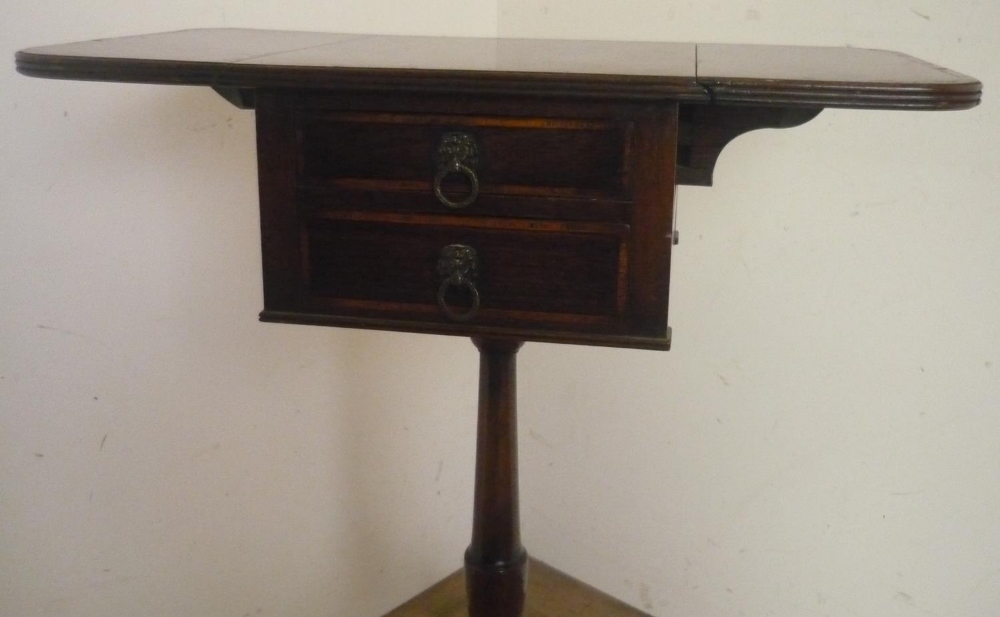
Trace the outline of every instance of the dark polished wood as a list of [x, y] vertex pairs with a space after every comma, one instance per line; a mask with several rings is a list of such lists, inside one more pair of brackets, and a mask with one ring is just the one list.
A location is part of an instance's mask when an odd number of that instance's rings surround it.
[[[434, 152], [443, 131], [463, 132], [474, 136], [484, 158], [479, 174], [480, 194], [551, 197], [581, 197], [591, 199], [628, 199], [627, 169], [632, 123], [625, 119], [531, 118], [505, 116], [495, 117], [454, 114], [363, 112], [303, 112], [298, 115], [296, 129], [300, 136], [300, 183], [307, 186], [328, 186], [354, 190], [426, 191], [429, 198], [432, 179], [428, 175], [429, 153]], [[459, 177], [449, 177], [453, 184], [464, 184]], [[441, 204], [428, 200], [441, 212]], [[450, 193], [466, 189], [455, 186]]]
[[524, 607], [527, 572], [527, 553], [521, 543], [519, 512], [516, 407], [516, 353], [523, 343], [515, 340], [482, 338], [473, 340], [480, 353], [478, 426], [472, 540], [465, 554], [465, 570], [469, 617], [520, 617]]
[[[538, 224], [519, 221], [487, 221], [483, 226], [442, 217], [337, 215], [309, 220], [303, 244], [309, 281], [308, 298], [302, 302], [308, 311], [354, 314], [387, 313], [419, 319], [444, 320], [436, 303], [440, 282], [435, 266], [443, 247], [458, 244], [473, 245], [488, 275], [484, 273], [477, 285], [483, 302], [473, 321], [481, 325], [535, 321], [540, 326], [595, 328], [617, 322], [625, 306], [627, 227], [598, 224]], [[449, 306], [466, 304], [461, 289], [448, 289]]]
[[671, 99], [680, 102], [846, 107], [880, 109], [960, 109], [976, 105], [982, 86], [976, 79], [898, 53], [867, 49], [644, 42], [582, 41], [359, 35], [207, 28], [32, 48], [17, 53], [17, 67], [21, 73], [46, 78], [174, 84], [207, 85], [224, 89], [228, 99], [243, 107], [252, 103], [252, 96], [234, 95], [233, 90], [272, 87], [330, 90], [365, 90], [542, 95]]
[[852, 48], [701, 44], [698, 48], [698, 82], [710, 91], [714, 104], [762, 104], [772, 106], [797, 106], [807, 101], [813, 106], [877, 109], [906, 109], [913, 110], [964, 109], [978, 105], [983, 85], [975, 79], [898, 52]]
[[[529, 558], [526, 600], [523, 617], [651, 617], [647, 613], [630, 606], [542, 562]], [[383, 617], [469, 617], [466, 600], [465, 575], [464, 570], [459, 570], [392, 611]]]
[[465, 568], [388, 615], [395, 617], [650, 617], [529, 558], [520, 540], [516, 424], [516, 354], [523, 340], [656, 349], [669, 349], [668, 300], [676, 184], [710, 185], [716, 161], [725, 145], [748, 130], [800, 126], [828, 107], [922, 110], [966, 109], [979, 103], [982, 85], [975, 79], [904, 55], [877, 50], [703, 44], [403, 37], [224, 29], [182, 31], [27, 49], [15, 55], [18, 72], [46, 78], [209, 86], [239, 109], [256, 109], [265, 321], [472, 336], [480, 352], [479, 418], [472, 541], [465, 555]]
[[[678, 127], [677, 104], [496, 99], [490, 97], [390, 96], [378, 95], [348, 96], [265, 89], [256, 92], [265, 298], [262, 320], [481, 336], [662, 349], [670, 345], [667, 315]], [[434, 158], [444, 137], [460, 133], [476, 144], [477, 156], [467, 174], [475, 176], [476, 194], [463, 174], [438, 175]], [[438, 264], [442, 250], [453, 245], [470, 246], [478, 257], [478, 278], [466, 285], [444, 286]], [[441, 199], [471, 198], [459, 209]]]
[[803, 124], [813, 119], [821, 112], [822, 108], [798, 108], [755, 106], [730, 107], [695, 105], [683, 105], [680, 109], [680, 127], [677, 160], [677, 184], [712, 186], [715, 165], [723, 149], [735, 138], [750, 131], [767, 128], [792, 128]]

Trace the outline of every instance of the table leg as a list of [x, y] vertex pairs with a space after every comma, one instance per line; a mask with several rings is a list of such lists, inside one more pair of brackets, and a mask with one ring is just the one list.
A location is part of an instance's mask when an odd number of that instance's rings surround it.
[[521, 341], [483, 338], [473, 340], [480, 352], [480, 371], [477, 450], [472, 541], [465, 554], [466, 584], [470, 617], [521, 617], [524, 606], [527, 569], [527, 554], [520, 540], [516, 413], [516, 353], [522, 345]]
[[[480, 352], [480, 372], [477, 453], [472, 542], [465, 554], [465, 567], [390, 612], [384, 617], [651, 617], [646, 613], [629, 606], [543, 563], [528, 559], [520, 538], [519, 514], [516, 413], [516, 354], [522, 342], [502, 339], [482, 338], [473, 340]], [[532, 570], [531, 582], [527, 581], [529, 562]]]

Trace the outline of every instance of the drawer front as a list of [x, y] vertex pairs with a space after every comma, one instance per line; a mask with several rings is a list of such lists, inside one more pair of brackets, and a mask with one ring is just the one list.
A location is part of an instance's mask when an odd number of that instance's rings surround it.
[[[627, 295], [628, 229], [621, 225], [545, 223], [511, 220], [478, 219], [472, 227], [467, 220], [450, 217], [349, 215], [311, 219], [302, 226], [303, 273], [302, 304], [306, 309], [377, 317], [430, 320], [443, 323], [492, 324], [557, 324], [568, 329], [620, 323]], [[467, 264], [455, 263], [454, 246], [466, 251]], [[468, 266], [472, 269], [455, 278], [456, 269]]]
[[410, 194], [405, 201], [428, 212], [451, 210], [488, 216], [505, 215], [502, 211], [490, 210], [506, 197], [549, 199], [629, 201], [631, 194], [630, 178], [631, 124], [625, 120], [581, 118], [527, 118], [457, 114], [444, 115], [408, 113], [299, 110], [296, 116], [298, 186], [308, 190], [340, 191], [341, 200], [362, 203], [374, 193], [416, 193], [424, 199], [415, 202]]

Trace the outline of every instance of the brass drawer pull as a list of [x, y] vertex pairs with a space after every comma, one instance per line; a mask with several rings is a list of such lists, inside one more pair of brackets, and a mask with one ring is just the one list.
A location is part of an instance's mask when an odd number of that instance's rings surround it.
[[[455, 209], [463, 208], [473, 203], [479, 195], [479, 182], [475, 168], [478, 164], [478, 147], [474, 138], [471, 134], [460, 132], [451, 132], [443, 135], [437, 147], [436, 157], [437, 172], [434, 179], [434, 192], [438, 200], [447, 207]], [[444, 195], [441, 185], [445, 178], [452, 173], [459, 173], [466, 176], [470, 184], [470, 190], [467, 196], [460, 201], [454, 202]]]
[[[478, 276], [478, 258], [476, 252], [472, 247], [457, 244], [444, 247], [439, 258], [437, 269], [438, 274], [442, 279], [437, 295], [438, 304], [444, 315], [453, 321], [462, 322], [471, 320], [477, 313], [480, 305], [480, 295], [475, 283]], [[451, 287], [463, 287], [469, 291], [472, 299], [472, 304], [470, 309], [463, 313], [457, 313], [447, 303], [446, 294]]]

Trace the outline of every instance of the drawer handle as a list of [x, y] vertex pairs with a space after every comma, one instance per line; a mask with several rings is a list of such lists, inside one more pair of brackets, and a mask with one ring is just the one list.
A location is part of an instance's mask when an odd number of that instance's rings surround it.
[[[463, 208], [473, 203], [479, 195], [479, 182], [475, 168], [478, 164], [478, 147], [474, 138], [471, 134], [463, 132], [451, 132], [443, 135], [437, 147], [436, 157], [437, 172], [434, 179], [434, 192], [438, 200], [447, 207], [455, 209]], [[460, 201], [455, 202], [444, 195], [441, 185], [445, 178], [452, 173], [459, 173], [466, 176], [471, 186], [468, 195]]]
[[[469, 246], [456, 244], [444, 247], [439, 258], [437, 269], [438, 274], [442, 279], [437, 295], [438, 304], [444, 315], [453, 321], [462, 322], [471, 320], [477, 314], [480, 304], [480, 295], [475, 283], [478, 276], [478, 258], [475, 250]], [[470, 309], [463, 313], [456, 312], [448, 305], [446, 295], [451, 287], [466, 288], [472, 296], [472, 304]]]

